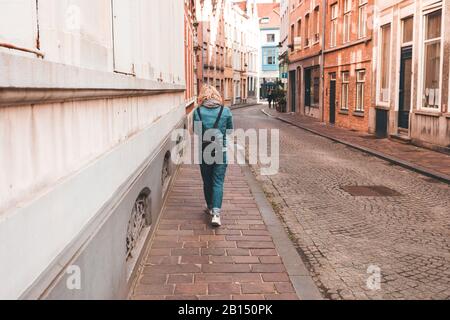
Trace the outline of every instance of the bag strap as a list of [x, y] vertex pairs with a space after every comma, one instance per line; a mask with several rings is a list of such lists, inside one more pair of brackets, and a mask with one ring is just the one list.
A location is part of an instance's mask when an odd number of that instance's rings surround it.
[[216, 129], [218, 129], [219, 125], [219, 122], [222, 116], [224, 109], [224, 108], [222, 105], [218, 116], [215, 123], [213, 128]]
[[[221, 108], [217, 118], [213, 127], [214, 129], [218, 129], [219, 125], [219, 122], [222, 116], [224, 110], [224, 106], [221, 106]], [[199, 117], [200, 121], [203, 121], [201, 113], [201, 107], [197, 108], [197, 113]]]
[[200, 121], [203, 121], [200, 109], [202, 107], [198, 107], [197, 109], [197, 113], [199, 117]]

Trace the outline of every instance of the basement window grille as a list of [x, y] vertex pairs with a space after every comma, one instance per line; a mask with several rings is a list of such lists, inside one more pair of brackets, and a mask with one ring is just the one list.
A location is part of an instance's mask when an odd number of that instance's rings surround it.
[[133, 258], [134, 251], [138, 245], [142, 235], [145, 228], [151, 226], [152, 222], [150, 205], [150, 190], [146, 189], [141, 192], [134, 205], [132, 210], [130, 219], [128, 225], [127, 235], [126, 242], [126, 256], [127, 261]]
[[168, 150], [166, 154], [165, 154], [162, 171], [161, 181], [163, 189], [162, 195], [164, 196], [168, 188], [169, 183], [171, 175], [171, 168], [170, 166], [171, 154]]

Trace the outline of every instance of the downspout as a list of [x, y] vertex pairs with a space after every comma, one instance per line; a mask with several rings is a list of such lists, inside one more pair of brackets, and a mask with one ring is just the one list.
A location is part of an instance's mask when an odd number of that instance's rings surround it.
[[326, 30], [326, 18], [327, 6], [327, 2], [326, 0], [322, 0], [322, 12], [323, 10], [322, 17], [323, 21], [322, 22], [322, 26], [323, 30], [322, 35], [322, 40], [321, 61], [321, 66], [322, 88], [322, 122], [325, 122], [325, 89], [324, 91], [325, 83], [325, 70], [324, 66], [325, 60], [325, 46], [326, 42], [325, 38]]

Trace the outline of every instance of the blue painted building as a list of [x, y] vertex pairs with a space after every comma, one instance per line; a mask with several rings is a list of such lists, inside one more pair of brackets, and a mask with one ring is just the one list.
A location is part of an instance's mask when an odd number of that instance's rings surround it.
[[260, 20], [260, 33], [261, 53], [260, 55], [261, 59], [260, 76], [259, 74], [260, 82], [260, 98], [264, 99], [267, 97], [267, 93], [269, 89], [274, 87], [275, 83], [279, 80], [279, 56], [280, 50], [279, 46], [280, 42], [280, 27], [281, 23], [280, 14], [280, 3], [262, 3], [258, 5], [258, 12]]

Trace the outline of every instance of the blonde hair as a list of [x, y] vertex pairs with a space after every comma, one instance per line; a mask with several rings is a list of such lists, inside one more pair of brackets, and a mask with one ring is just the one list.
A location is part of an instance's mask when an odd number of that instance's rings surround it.
[[203, 85], [198, 98], [198, 102], [200, 105], [209, 100], [215, 100], [221, 103], [223, 103], [223, 99], [222, 97], [215, 87], [207, 84]]

